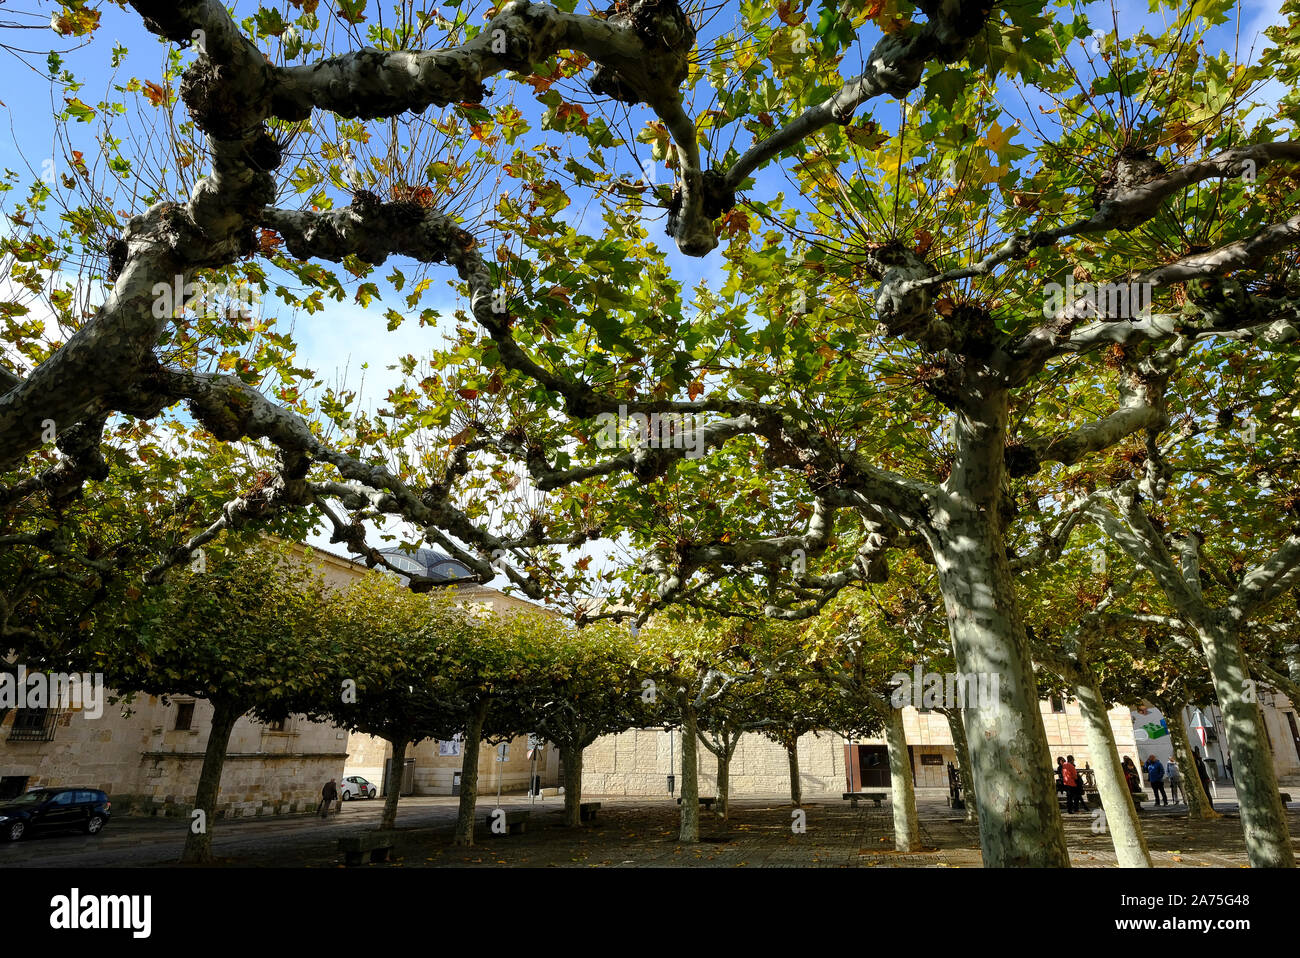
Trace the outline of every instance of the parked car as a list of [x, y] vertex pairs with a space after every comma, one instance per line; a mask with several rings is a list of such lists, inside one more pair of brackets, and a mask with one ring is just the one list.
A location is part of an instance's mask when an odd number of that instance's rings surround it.
[[100, 833], [109, 820], [111, 804], [105, 792], [95, 789], [76, 787], [42, 788], [32, 789], [20, 796], [0, 804], [0, 836], [9, 841], [18, 841], [31, 831], [71, 828], [78, 829], [92, 835]]
[[357, 797], [369, 799], [377, 797], [378, 787], [361, 776], [348, 776], [343, 779], [340, 789], [341, 797], [345, 800], [350, 800]]

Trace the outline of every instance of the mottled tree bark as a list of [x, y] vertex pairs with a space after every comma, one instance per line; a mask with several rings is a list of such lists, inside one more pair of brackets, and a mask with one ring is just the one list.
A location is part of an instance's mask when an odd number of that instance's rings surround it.
[[583, 747], [579, 745], [560, 746], [560, 752], [564, 767], [564, 820], [567, 827], [577, 828], [581, 826], [581, 809], [583, 765]]
[[1069, 867], [1069, 860], [1051, 770], [1051, 758], [1039, 709], [1038, 692], [1027, 637], [1007, 559], [1000, 516], [1007, 409], [1007, 392], [990, 385], [982, 398], [970, 394], [955, 418], [953, 470], [933, 508], [931, 524], [923, 530], [932, 548], [958, 669], [967, 676], [996, 675], [999, 683], [999, 701], [964, 707], [962, 715], [968, 739], [985, 867]]
[[718, 814], [725, 821], [728, 817], [729, 773], [730, 762], [734, 751], [727, 749], [723, 749], [716, 757], [717, 798]]
[[[1295, 683], [1300, 683], [1300, 643], [1294, 643], [1285, 647], [1284, 651], [1284, 655], [1290, 679]], [[1300, 709], [1300, 701], [1294, 701], [1293, 705]]]
[[404, 772], [404, 767], [408, 741], [404, 736], [391, 739], [392, 749], [389, 778], [383, 813], [381, 819], [380, 830], [394, 829]]
[[921, 846], [912, 770], [901, 710], [888, 706], [885, 718], [885, 734], [891, 778], [891, 801], [896, 851], [909, 852], [919, 850]]
[[180, 861], [184, 863], [207, 863], [212, 860], [211, 837], [219, 795], [221, 777], [233, 727], [245, 710], [236, 704], [223, 701], [214, 701], [214, 714], [207, 741], [194, 804], [195, 809], [203, 812], [202, 829], [196, 832], [195, 822], [192, 818]]
[[967, 822], [977, 822], [977, 806], [971, 773], [970, 758], [968, 746], [960, 710], [955, 708], [943, 710], [948, 722], [958, 762], [958, 774], [961, 784]]
[[1250, 679], [1241, 648], [1238, 634], [1223, 614], [1211, 614], [1198, 632], [1210, 672], [1233, 760], [1234, 776], [1248, 858], [1252, 867], [1295, 867], [1295, 858], [1270, 748], [1264, 731], [1262, 714], [1255, 695], [1246, 693]]
[[786, 747], [789, 769], [791, 802], [794, 807], [800, 807], [802, 795], [798, 749], [798, 743], [796, 738], [791, 744], [787, 744]]
[[472, 846], [474, 842], [474, 817], [476, 809], [479, 757], [482, 734], [489, 703], [484, 701], [475, 706], [471, 712], [464, 737], [462, 763], [461, 788], [458, 816], [452, 842], [455, 846]]
[[683, 711], [682, 739], [681, 807], [679, 841], [696, 844], [699, 840], [698, 766], [697, 755], [697, 723], [694, 708], [688, 705]]
[[1119, 867], [1151, 867], [1151, 860], [1130, 791], [1124, 778], [1123, 769], [1104, 701], [1094, 682], [1080, 681], [1074, 686], [1085, 726], [1085, 736], [1094, 765], [1095, 777], [1105, 816], [1105, 824], [1112, 840]]

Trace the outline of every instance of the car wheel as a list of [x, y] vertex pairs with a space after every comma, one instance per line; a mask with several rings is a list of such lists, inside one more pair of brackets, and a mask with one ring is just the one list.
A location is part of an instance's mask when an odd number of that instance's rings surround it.
[[368, 796], [369, 799], [374, 799], [377, 794], [377, 790], [372, 788], [369, 793]]
[[349, 801], [353, 798], [350, 792], [345, 792], [341, 795], [344, 801]]
[[86, 833], [92, 835], [100, 833], [105, 823], [102, 816], [96, 814], [91, 816], [87, 822], [85, 828]]
[[14, 821], [5, 827], [5, 835], [8, 841], [13, 842], [19, 841], [23, 836], [26, 830], [24, 821]]

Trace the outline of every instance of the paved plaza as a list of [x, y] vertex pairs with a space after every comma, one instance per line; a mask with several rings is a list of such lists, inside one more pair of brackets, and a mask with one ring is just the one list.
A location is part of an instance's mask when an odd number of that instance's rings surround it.
[[[603, 803], [596, 822], [574, 831], [561, 826], [562, 799], [504, 796], [501, 807], [533, 809], [524, 834], [494, 837], [482, 823], [497, 803], [494, 796], [479, 801], [476, 846], [467, 849], [450, 845], [457, 799], [449, 797], [411, 797], [400, 803], [397, 856], [387, 867], [981, 867], [977, 829], [938, 798], [922, 797], [918, 802], [924, 851], [902, 854], [893, 851], [891, 810], [863, 803], [857, 810], [834, 798], [815, 798], [804, 805], [806, 831], [797, 834], [788, 799], [775, 796], [734, 799], [729, 821], [701, 810], [701, 843], [690, 846], [677, 842], [678, 808], [670, 799], [588, 796]], [[381, 802], [346, 802], [341, 814], [324, 821], [310, 816], [219, 821], [213, 838], [218, 865], [264, 867], [338, 867], [337, 839], [377, 827]], [[119, 817], [98, 837], [51, 834], [0, 847], [0, 867], [64, 866], [81, 867], [173, 865], [179, 856], [189, 819], [152, 819]], [[1213, 821], [1190, 821], [1183, 807], [1150, 809], [1140, 816], [1156, 867], [1244, 867], [1246, 863], [1241, 827], [1231, 789], [1219, 789], [1219, 806], [1226, 814]], [[1091, 815], [1064, 816], [1072, 863], [1079, 867], [1113, 867], [1115, 859], [1110, 840]], [[1291, 835], [1300, 835], [1300, 802], [1288, 807]]]

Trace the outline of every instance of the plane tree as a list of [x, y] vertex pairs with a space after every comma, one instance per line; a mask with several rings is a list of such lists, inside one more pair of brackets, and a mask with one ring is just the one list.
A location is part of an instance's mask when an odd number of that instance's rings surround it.
[[1134, 563], [1151, 574], [1162, 602], [1165, 626], [1194, 640], [1206, 661], [1232, 753], [1248, 855], [1255, 867], [1294, 867], [1294, 855], [1244, 639], [1268, 620], [1271, 608], [1300, 582], [1300, 529], [1295, 520], [1300, 494], [1286, 465], [1295, 448], [1293, 356], [1286, 356], [1265, 368], [1249, 362], [1253, 348], [1206, 347], [1199, 367], [1170, 381], [1168, 401], [1179, 410], [1166, 428], [1152, 428], [1133, 476], [1097, 489], [1086, 509], [1087, 518]]
[[698, 748], [701, 725], [726, 712], [734, 699], [763, 678], [762, 665], [744, 645], [744, 623], [685, 615], [676, 610], [667, 610], [638, 631], [632, 656], [633, 673], [642, 680], [643, 695], [649, 695], [650, 712], [667, 728], [678, 727], [681, 732], [680, 826], [679, 840], [686, 843], [699, 842]]
[[233, 727], [247, 713], [265, 722], [311, 711], [329, 664], [322, 651], [327, 624], [327, 592], [322, 578], [295, 554], [264, 541], [242, 542], [223, 536], [209, 552], [204, 571], [179, 570], [164, 583], [128, 599], [111, 621], [100, 622], [88, 642], [76, 645], [69, 652], [104, 673], [106, 683], [118, 692], [166, 696], [187, 695], [210, 702], [213, 712], [193, 802], [195, 812], [180, 861], [198, 864], [212, 860], [212, 835], [225, 760]]
[[521, 724], [558, 748], [563, 766], [565, 825], [580, 828], [584, 750], [602, 736], [616, 734], [644, 723], [646, 717], [641, 698], [642, 690], [631, 669], [632, 638], [627, 628], [603, 623], [581, 630], [552, 616], [539, 614], [518, 620], [517, 627], [543, 631], [540, 641], [546, 644], [548, 657], [535, 680], [526, 691]]
[[[890, 773], [890, 794], [896, 851], [914, 852], [922, 847], [915, 799], [914, 774], [901, 710], [919, 700], [924, 705], [925, 688], [915, 688], [913, 667], [923, 659], [898, 622], [882, 612], [882, 604], [874, 597], [858, 591], [844, 593], [835, 604], [810, 623], [805, 637], [806, 663], [824, 686], [832, 690], [832, 712], [841, 716], [832, 727], [846, 737], [881, 734], [886, 743]], [[964, 703], [971, 712], [981, 707], [995, 709], [998, 703], [981, 702], [977, 705]], [[942, 677], [937, 701], [931, 684], [932, 704], [944, 704]]]
[[332, 667], [318, 684], [318, 696], [311, 710], [312, 717], [357, 732], [379, 736], [391, 744], [390, 770], [380, 829], [391, 829], [395, 825], [407, 750], [429, 738], [451, 739], [461, 727], [466, 707], [459, 690], [447, 678], [446, 650], [457, 643], [470, 644], [483, 629], [480, 623], [447, 594], [435, 597], [412, 592], [398, 577], [375, 572], [332, 594], [327, 611], [328, 630], [320, 641]]
[[[1164, 421], [1158, 394], [1170, 344], [1224, 339], [1282, 344], [1295, 338], [1296, 284], [1288, 262], [1300, 232], [1286, 200], [1300, 145], [1285, 139], [1298, 105], [1292, 91], [1275, 112], [1254, 110], [1249, 90], [1268, 79], [1291, 91], [1300, 70], [1293, 28], [1276, 28], [1257, 63], [1199, 43], [1233, 6], [1225, 0], [1168, 9], [1168, 29], [1095, 38], [1089, 17], [1039, 0], [996, 5], [990, 0], [740, 5], [723, 29], [669, 0], [639, 0], [600, 14], [513, 0], [480, 21], [462, 2], [450, 18], [404, 5], [385, 24], [356, 5], [260, 8], [239, 23], [216, 0], [133, 0], [141, 24], [176, 49], [138, 106], [180, 113], [176, 167], [118, 205], [94, 196], [48, 212], [30, 207], [7, 249], [54, 271], [62, 245], [95, 249], [103, 293], [56, 349], [7, 357], [0, 381], [0, 464], [6, 489], [62, 471], [64, 484], [90, 481], [109, 416], [153, 421], [179, 405], [217, 441], [257, 445], [269, 475], [241, 490], [165, 559], [174, 565], [222, 531], [284, 510], [310, 512], [370, 563], [386, 562], [365, 540], [366, 520], [402, 518], [486, 582], [501, 574], [534, 598], [551, 598], [580, 581], [547, 552], [626, 532], [648, 553], [635, 591], [647, 608], [671, 601], [742, 602], [780, 617], [808, 616], [850, 583], [883, 579], [891, 547], [931, 554], [961, 672], [1003, 674], [1003, 712], [966, 718], [985, 864], [995, 866], [1068, 864], [1051, 783], [1016, 772], [1048, 763], [1027, 639], [1006, 550], [1013, 480], [1039, 469], [1067, 468]], [[191, 280], [234, 273], [315, 315], [330, 298], [381, 299], [372, 271], [394, 257], [412, 268], [447, 265], [465, 302], [450, 346], [392, 396], [397, 419], [352, 416], [334, 394], [308, 404], [287, 349], [194, 358]], [[630, 144], [570, 90], [581, 77], [610, 119], [631, 115], [672, 185], [619, 175], [602, 154]], [[1134, 350], [1140, 376], [1113, 375], [1109, 407], [1092, 419], [1067, 407], [1072, 388], [1117, 348]], [[661, 211], [676, 252], [721, 269], [689, 299], [642, 222]], [[412, 169], [400, 157], [430, 107], [448, 147]], [[55, 29], [93, 37], [101, 19], [77, 0], [63, 0]], [[539, 132], [501, 94], [527, 81], [544, 111]], [[516, 497], [521, 472], [555, 510], [492, 509]], [[601, 236], [562, 212], [584, 191], [600, 208]], [[68, 88], [62, 129], [99, 115]], [[604, 443], [611, 417], [644, 437], [621, 450]], [[420, 427], [443, 433], [424, 455], [400, 455]], [[80, 445], [47, 463], [50, 430], [59, 438], [81, 429]], [[1068, 279], [1108, 287], [1102, 296], [1047, 291]], [[120, 147], [150, 147], [107, 137], [107, 165], [122, 170]], [[1051, 121], [1008, 105], [1052, 101]], [[409, 312], [419, 310], [427, 276], [411, 285]], [[220, 337], [243, 327], [216, 318], [208, 329]]]

